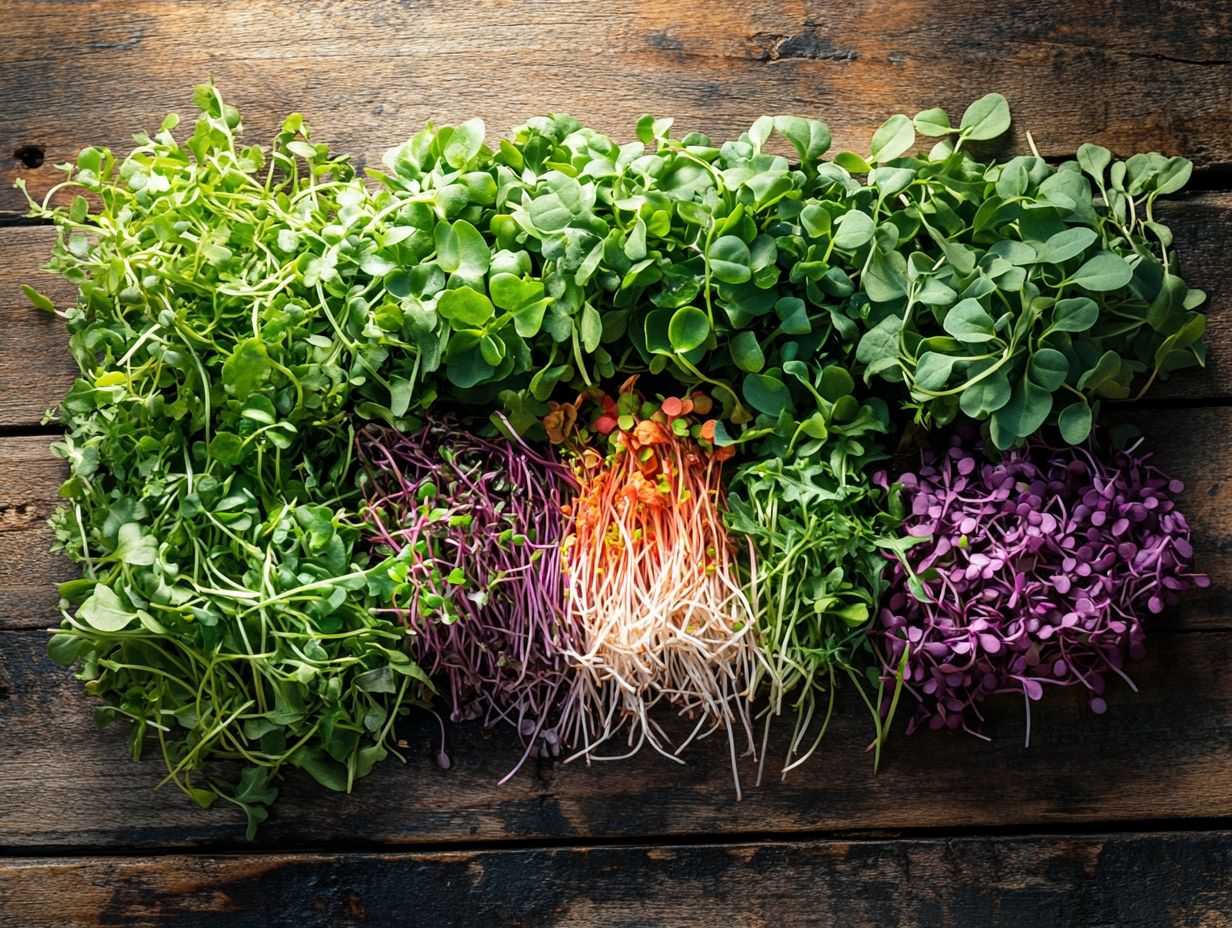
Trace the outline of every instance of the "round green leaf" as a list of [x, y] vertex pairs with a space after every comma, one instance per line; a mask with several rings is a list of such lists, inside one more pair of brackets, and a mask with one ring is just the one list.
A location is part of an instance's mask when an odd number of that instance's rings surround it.
[[437, 305], [437, 309], [440, 316], [450, 321], [455, 329], [480, 327], [489, 320], [493, 314], [492, 302], [484, 295], [468, 287], [461, 287], [456, 289], [447, 290], [440, 295]]
[[919, 113], [914, 117], [913, 124], [916, 131], [927, 137], [938, 137], [947, 135], [955, 131], [952, 126], [948, 115], [943, 109], [934, 108]]
[[964, 113], [959, 127], [964, 137], [979, 141], [994, 139], [1003, 134], [1010, 126], [1010, 112], [1007, 100], [1000, 93], [990, 93], [971, 104]]
[[1028, 375], [1035, 384], [1051, 392], [1059, 388], [1065, 381], [1069, 372], [1069, 363], [1065, 356], [1059, 351], [1049, 348], [1040, 348], [1031, 356], [1028, 367]]
[[742, 331], [733, 338], [729, 349], [734, 363], [743, 370], [753, 373], [759, 372], [764, 366], [765, 362], [764, 354], [756, 335], [750, 331]]
[[1128, 284], [1133, 275], [1132, 269], [1123, 258], [1110, 252], [1102, 252], [1089, 260], [1081, 266], [1069, 282], [1092, 292], [1106, 292], [1116, 290]]
[[766, 374], [751, 373], [746, 376], [743, 386], [743, 394], [746, 400], [755, 410], [775, 418], [783, 411], [791, 407], [791, 398], [789, 390], [780, 379]]
[[934, 391], [942, 389], [949, 379], [954, 364], [957, 358], [929, 351], [922, 354], [918, 359], [914, 374], [914, 381], [916, 386], [924, 390]]
[[505, 358], [505, 346], [503, 340], [495, 335], [485, 335], [480, 341], [481, 354], [484, 360], [495, 369]]
[[897, 158], [911, 148], [915, 141], [915, 134], [911, 120], [901, 114], [890, 117], [874, 134], [871, 144], [871, 162], [882, 163]]
[[995, 337], [994, 320], [975, 298], [967, 298], [954, 305], [947, 313], [943, 322], [943, 329], [955, 338], [966, 343], [982, 343], [990, 341]]
[[1003, 368], [968, 386], [960, 395], [960, 409], [967, 415], [976, 419], [982, 419], [1006, 405], [1010, 399], [1013, 391]]
[[851, 374], [842, 366], [835, 364], [827, 367], [823, 370], [818, 390], [823, 398], [831, 402], [836, 402], [841, 398], [853, 393], [855, 384]]
[[115, 554], [123, 563], [136, 566], [151, 566], [157, 561], [158, 547], [156, 540], [145, 532], [139, 523], [129, 522], [120, 526], [118, 533]]
[[862, 246], [872, 239], [875, 229], [875, 224], [871, 217], [858, 210], [851, 210], [841, 216], [835, 225], [836, 229], [833, 240], [835, 248], [845, 251], [852, 251]]
[[1032, 436], [1045, 422], [1052, 407], [1052, 394], [1024, 377], [1005, 406], [993, 413], [992, 420], [995, 427], [993, 434], [995, 444], [1002, 449], [1009, 447], [1018, 439]]
[[736, 236], [724, 235], [713, 242], [707, 255], [712, 274], [719, 281], [730, 284], [739, 284], [750, 280], [752, 275], [750, 250], [745, 242]]
[[681, 352], [686, 352], [702, 346], [710, 335], [710, 323], [705, 313], [696, 307], [686, 306], [677, 310], [671, 318], [668, 331], [669, 340], [674, 350]]
[[1058, 423], [1063, 439], [1070, 444], [1079, 444], [1086, 440], [1092, 428], [1092, 412], [1085, 399], [1081, 399], [1062, 409], [1058, 417]]
[[1096, 241], [1098, 235], [1093, 229], [1084, 226], [1067, 229], [1052, 236], [1045, 242], [1038, 256], [1038, 261], [1044, 263], [1061, 263], [1080, 254]]
[[1053, 321], [1051, 327], [1055, 331], [1074, 332], [1085, 332], [1091, 329], [1099, 317], [1099, 310], [1097, 304], [1088, 297], [1078, 297], [1058, 301], [1053, 308]]
[[105, 632], [117, 632], [123, 630], [136, 618], [136, 614], [122, 603], [116, 594], [107, 586], [99, 584], [92, 595], [83, 603], [77, 614], [77, 618], [94, 629]]

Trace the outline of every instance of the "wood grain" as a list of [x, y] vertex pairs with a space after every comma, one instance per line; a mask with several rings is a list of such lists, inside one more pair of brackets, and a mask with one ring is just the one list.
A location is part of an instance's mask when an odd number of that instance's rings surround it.
[[65, 558], [50, 551], [54, 538], [47, 522], [59, 500], [57, 489], [67, 475], [67, 467], [49, 453], [50, 437], [0, 438], [0, 543], [5, 553], [0, 558], [0, 628], [46, 627], [55, 621], [56, 584], [78, 575], [75, 567]]
[[1232, 164], [1232, 64], [1226, 39], [1232, 28], [1232, 8], [1183, 0], [1132, 0], [1114, 5], [1053, 0], [971, 6], [908, 0], [774, 0], [733, 3], [669, 0], [596, 4], [544, 0], [408, 3], [389, 0], [355, 5], [336, 0], [296, 3], [293, 16], [276, 0], [183, 4], [162, 0], [8, 0], [0, 25], [0, 86], [6, 88], [0, 115], [0, 209], [23, 208], [10, 182], [22, 176], [38, 196], [62, 176], [53, 168], [89, 143], [125, 148], [136, 129], [155, 129], [167, 110], [189, 115], [191, 87], [211, 76], [244, 114], [254, 140], [267, 139], [288, 110], [302, 110], [323, 139], [374, 164], [383, 149], [409, 136], [427, 120], [454, 122], [478, 115], [497, 133], [544, 111], [569, 111], [601, 130], [629, 138], [636, 116], [649, 111], [676, 117], [679, 127], [731, 138], [763, 113], [796, 112], [829, 120], [837, 148], [865, 150], [872, 133], [889, 115], [943, 105], [957, 118], [969, 102], [993, 89], [1005, 93], [1016, 112], [1015, 140], [1021, 145], [1029, 128], [1046, 154], [1072, 153], [1083, 140], [1099, 142], [1123, 154], [1152, 149], [1186, 155], [1207, 166]]
[[[1130, 668], [1140, 693], [1118, 682], [1110, 687], [1110, 713], [1096, 717], [1076, 691], [1053, 691], [1033, 708], [1031, 746], [1024, 750], [1023, 702], [1010, 696], [990, 704], [989, 744], [965, 735], [923, 734], [892, 737], [877, 777], [865, 752], [872, 726], [850, 692], [840, 700], [823, 752], [783, 782], [772, 776], [756, 788], [753, 762], [744, 762], [745, 799], [735, 800], [725, 745], [713, 737], [691, 749], [684, 767], [647, 752], [616, 764], [530, 764], [503, 787], [496, 784], [520, 754], [515, 739], [502, 731], [487, 740], [474, 726], [451, 725], [448, 740], [454, 768], [441, 771], [434, 760], [439, 738], [435, 719], [422, 712], [398, 729], [406, 744], [407, 763], [385, 762], [344, 801], [294, 772], [284, 779], [282, 795], [257, 839], [260, 848], [315, 847], [356, 840], [378, 845], [662, 836], [830, 835], [924, 829], [1075, 827], [1079, 823], [1232, 819], [1232, 632], [1162, 633], [1150, 637], [1148, 658]], [[46, 659], [44, 634], [36, 632], [0, 632], [0, 655], [11, 679], [7, 698], [0, 698], [3, 776], [0, 780], [0, 853], [166, 847], [240, 847], [242, 818], [221, 805], [204, 812], [171, 789], [151, 790], [163, 773], [155, 745], [147, 745], [149, 760], [130, 763], [125, 728], [93, 729], [91, 703], [68, 672]], [[771, 757], [781, 757], [788, 732], [780, 725], [771, 738]]]
[[93, 857], [78, 861], [23, 859], [0, 862], [0, 926], [7, 928], [71, 928], [107, 924], [242, 928], [430, 924], [435, 928], [637, 928], [671, 925], [801, 928], [805, 926], [936, 926], [1116, 928], [1227, 928], [1232, 910], [1227, 875], [1232, 863], [1232, 832], [897, 841], [818, 842], [381, 854], [277, 854], [258, 856]]
[[67, 308], [75, 302], [76, 288], [61, 279], [42, 270], [56, 237], [55, 229], [48, 227], [0, 228], [0, 359], [0, 427], [30, 427], [39, 423], [48, 409], [55, 406], [71, 385], [76, 372], [76, 366], [69, 352], [63, 320], [35, 309], [19, 288], [23, 284], [29, 285], [51, 297], [60, 308]]

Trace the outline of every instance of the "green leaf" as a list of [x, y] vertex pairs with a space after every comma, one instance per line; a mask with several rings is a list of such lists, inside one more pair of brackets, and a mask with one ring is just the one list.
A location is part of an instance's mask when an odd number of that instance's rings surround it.
[[1043, 248], [1039, 251], [1037, 260], [1041, 263], [1059, 264], [1082, 253], [1097, 240], [1097, 232], [1087, 227], [1077, 227], [1067, 229], [1052, 236], [1044, 243]]
[[859, 210], [852, 210], [843, 214], [836, 223], [833, 240], [835, 248], [845, 251], [852, 251], [871, 241], [875, 231], [875, 224], [872, 218]]
[[217, 431], [209, 446], [209, 454], [221, 464], [228, 466], [234, 466], [240, 463], [244, 454], [244, 443], [241, 437], [233, 432], [223, 431]]
[[1121, 371], [1121, 358], [1114, 350], [1108, 350], [1101, 355], [1095, 366], [1083, 374], [1080, 378], [1077, 385], [1079, 389], [1091, 393], [1099, 394], [1102, 390], [1117, 382]]
[[713, 242], [707, 255], [712, 274], [718, 280], [728, 284], [739, 284], [750, 280], [752, 275], [750, 250], [745, 242], [736, 236], [724, 235]]
[[826, 124], [817, 120], [790, 116], [776, 116], [774, 120], [774, 128], [793, 145], [801, 163], [810, 163], [816, 161], [828, 150], [831, 143], [831, 134]]
[[93, 647], [88, 639], [68, 634], [55, 634], [48, 641], [48, 655], [57, 665], [68, 666], [81, 658]]
[[443, 292], [438, 299], [437, 310], [441, 317], [451, 322], [455, 329], [480, 327], [493, 316], [493, 307], [491, 301], [484, 295], [466, 286]]
[[1084, 143], [1079, 148], [1077, 154], [1078, 163], [1082, 170], [1102, 184], [1104, 173], [1111, 161], [1111, 153], [1105, 148], [1089, 143]]
[[486, 274], [490, 266], [491, 252], [484, 238], [474, 226], [464, 220], [456, 220], [451, 227], [456, 239], [458, 254], [458, 262], [457, 273], [469, 279], [477, 279]]
[[1045, 422], [1052, 407], [1052, 394], [1024, 377], [1006, 405], [992, 414], [992, 421], [996, 427], [993, 433], [994, 443], [1003, 450], [1011, 446], [1018, 440], [1035, 434]]
[[583, 307], [579, 329], [579, 336], [584, 350], [592, 354], [599, 345], [602, 338], [602, 319], [598, 312], [591, 304], [587, 303]]
[[742, 331], [733, 338], [730, 344], [730, 352], [734, 363], [743, 370], [754, 373], [761, 371], [765, 363], [765, 359], [763, 351], [756, 335], [750, 331]]
[[959, 127], [963, 137], [978, 141], [996, 139], [1010, 128], [1010, 110], [1005, 97], [998, 93], [990, 93], [971, 104], [964, 113]]
[[478, 154], [483, 144], [486, 130], [484, 123], [481, 119], [475, 118], [463, 123], [453, 130], [444, 149], [444, 160], [452, 167], [459, 170], [466, 168]]
[[1083, 443], [1090, 433], [1092, 426], [1092, 412], [1084, 397], [1062, 409], [1058, 417], [1058, 423], [1061, 434], [1064, 440], [1071, 445], [1075, 445]]
[[1051, 329], [1066, 332], [1087, 332], [1094, 326], [1099, 316], [1099, 308], [1094, 301], [1086, 297], [1078, 297], [1058, 301], [1053, 308]]
[[949, 355], [945, 355], [930, 351], [922, 354], [917, 360], [914, 376], [915, 385], [921, 389], [933, 391], [941, 390], [949, 380], [954, 363], [959, 359]]
[[95, 588], [94, 593], [82, 604], [77, 614], [77, 619], [94, 629], [108, 633], [113, 633], [125, 630], [136, 618], [136, 614], [122, 603], [119, 598], [111, 588], [101, 583]]
[[834, 158], [834, 163], [853, 174], [867, 174], [872, 170], [872, 166], [860, 156], [850, 152], [840, 152]]
[[1119, 289], [1127, 285], [1132, 278], [1133, 272], [1128, 263], [1119, 255], [1109, 252], [1102, 252], [1083, 264], [1068, 282], [1075, 285], [1092, 292], [1106, 292]]
[[906, 259], [899, 251], [886, 252], [874, 251], [862, 279], [865, 291], [870, 299], [876, 302], [890, 302], [907, 295], [908, 288]]
[[943, 109], [933, 108], [919, 113], [914, 117], [913, 124], [916, 131], [927, 137], [938, 137], [948, 135], [955, 131], [952, 126], [948, 115]]
[[995, 337], [995, 322], [979, 302], [971, 297], [957, 303], [949, 309], [942, 323], [945, 331], [962, 342], [973, 344], [978, 344], [990, 341]]
[[1012, 390], [1010, 383], [1003, 369], [999, 370], [966, 387], [960, 394], [960, 409], [967, 415], [975, 419], [983, 419], [1007, 404], [1011, 398]]
[[897, 158], [910, 149], [915, 141], [915, 134], [911, 120], [902, 114], [892, 116], [874, 133], [871, 144], [870, 160], [874, 163], [882, 163]]
[[409, 408], [412, 397], [412, 383], [405, 378], [397, 377], [390, 377], [390, 411], [396, 417], [401, 417], [405, 415]]
[[710, 334], [710, 323], [705, 313], [696, 307], [686, 306], [677, 310], [672, 317], [669, 326], [669, 340], [673, 348], [678, 352], [684, 353], [704, 345]]
[[891, 314], [869, 330], [862, 336], [857, 348], [857, 361], [865, 367], [864, 379], [867, 384], [873, 374], [890, 366], [897, 366], [899, 354], [899, 337], [902, 326], [902, 318]]
[[37, 309], [50, 314], [55, 314], [56, 310], [54, 302], [48, 297], [39, 292], [29, 285], [22, 284], [21, 289], [23, 293], [32, 305]]
[[146, 533], [140, 524], [131, 522], [120, 525], [115, 554], [123, 563], [136, 566], [149, 566], [156, 563], [158, 555], [158, 545], [155, 539]]
[[803, 300], [797, 297], [783, 297], [775, 302], [775, 311], [780, 320], [780, 330], [786, 334], [795, 335], [808, 335], [812, 330], [812, 324], [809, 318], [807, 306]]
[[842, 366], [836, 364], [827, 366], [823, 371], [818, 389], [823, 398], [833, 403], [853, 393], [855, 388], [855, 383], [850, 373]]
[[1028, 375], [1035, 384], [1051, 392], [1057, 390], [1066, 379], [1069, 372], [1069, 363], [1064, 355], [1055, 349], [1047, 348], [1040, 348], [1033, 353], [1028, 364]]
[[745, 399], [754, 409], [769, 416], [776, 417], [782, 412], [790, 409], [792, 404], [789, 390], [780, 379], [766, 374], [750, 373], [745, 378], [742, 391]]

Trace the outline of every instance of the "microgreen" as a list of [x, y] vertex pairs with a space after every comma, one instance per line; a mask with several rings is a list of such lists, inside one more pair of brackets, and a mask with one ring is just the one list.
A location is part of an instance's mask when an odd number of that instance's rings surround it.
[[[728, 738], [738, 796], [737, 743], [743, 734], [753, 752], [748, 700], [756, 653], [751, 608], [736, 578], [733, 544], [723, 526], [722, 461], [732, 455], [731, 447], [715, 448], [708, 438], [715, 420], [698, 421], [711, 405], [706, 397], [669, 397], [659, 402], [643, 402], [630, 380], [616, 398], [600, 394], [585, 410], [591, 425], [564, 431], [565, 449], [575, 464], [579, 491], [568, 507], [569, 524], [561, 548], [568, 586], [568, 605], [579, 643], [568, 654], [577, 674], [574, 694], [561, 723], [569, 741], [586, 758], [607, 759], [600, 751], [616, 735], [627, 732], [628, 755], [646, 745], [675, 761], [692, 740], [722, 729]], [[679, 744], [661, 727], [659, 713], [665, 709], [692, 719], [696, 726]], [[605, 442], [605, 454], [593, 446]]]
[[434, 678], [445, 678], [452, 720], [480, 719], [487, 728], [510, 723], [527, 744], [526, 755], [555, 756], [560, 752], [559, 712], [572, 690], [563, 654], [577, 645], [566, 609], [559, 547], [564, 531], [562, 506], [573, 485], [569, 471], [558, 462], [538, 455], [516, 438], [485, 438], [447, 423], [433, 423], [409, 435], [371, 427], [360, 434], [358, 451], [366, 472], [364, 516], [368, 538], [380, 557], [406, 553], [405, 570], [391, 596], [391, 605], [376, 612], [393, 615], [412, 631], [411, 654]]
[[1095, 713], [1106, 712], [1105, 687], [1109, 675], [1124, 676], [1123, 665], [1145, 653], [1144, 619], [1175, 603], [1184, 589], [1209, 586], [1209, 578], [1193, 571], [1189, 526], [1174, 502], [1183, 485], [1166, 477], [1135, 449], [1105, 453], [1093, 445], [1054, 447], [1037, 440], [1008, 453], [982, 458], [968, 431], [940, 455], [926, 454], [921, 468], [898, 477], [906, 510], [902, 538], [917, 541], [893, 567], [892, 585], [876, 624], [886, 675], [903, 666], [904, 686], [920, 703], [912, 724], [979, 732], [982, 701], [994, 693], [1018, 693], [1028, 706], [1027, 740], [1030, 736], [1030, 706], [1051, 686], [1082, 686]]
[[755, 460], [739, 465], [729, 483], [727, 524], [735, 535], [747, 537], [753, 553], [745, 565], [747, 595], [756, 616], [757, 641], [763, 656], [754, 688], [768, 688], [762, 762], [772, 719], [791, 711], [796, 725], [781, 769], [784, 775], [814, 754], [831, 720], [839, 684], [846, 681], [862, 698], [872, 714], [878, 748], [892, 720], [882, 718], [879, 708], [885, 689], [874, 673], [871, 683], [864, 676], [871, 656], [868, 630], [889, 580], [885, 551], [900, 551], [916, 540], [899, 538], [898, 524], [902, 511], [894, 488], [876, 488], [868, 482], [868, 469], [884, 456], [880, 442], [888, 428], [888, 409], [877, 399], [824, 431], [797, 446], [791, 457]]
[[200, 88], [201, 116], [183, 146], [173, 140], [174, 117], [121, 162], [100, 148], [83, 151], [64, 186], [83, 191], [67, 211], [52, 212], [60, 232], [49, 267], [80, 287], [79, 301], [65, 315], [80, 375], [59, 408], [65, 436], [52, 447], [71, 468], [54, 524], [59, 546], [80, 564], [85, 577], [61, 586], [64, 625], [51, 641], [52, 656], [66, 664], [80, 659], [87, 692], [100, 699], [97, 721], [130, 720], [134, 758], [150, 739], [159, 744], [171, 780], [204, 807], [221, 798], [239, 805], [248, 816], [250, 836], [276, 794], [275, 775], [297, 765], [330, 789], [345, 790], [393, 750], [393, 723], [428, 683], [403, 648], [404, 631], [369, 608], [388, 599], [399, 563], [369, 558], [358, 544], [350, 414], [357, 404], [388, 401], [387, 384], [398, 376], [385, 335], [370, 324], [360, 252], [331, 251], [331, 225], [363, 198], [348, 161], [331, 157], [292, 116], [269, 154], [237, 145], [238, 116], [209, 88]]
[[[1081, 443], [1088, 435], [1100, 399], [1139, 397], [1161, 376], [1204, 361], [1204, 316], [1194, 311], [1205, 297], [1177, 276], [1170, 230], [1154, 217], [1155, 199], [1180, 189], [1191, 174], [1190, 162], [1153, 153], [1115, 162], [1105, 149], [1085, 144], [1076, 159], [1054, 168], [1037, 155], [1018, 156], [1004, 163], [976, 161], [962, 143], [994, 138], [1010, 127], [1005, 99], [993, 94], [972, 105], [955, 130], [942, 110], [917, 114], [914, 125], [924, 135], [955, 135], [937, 144], [926, 156], [895, 157], [891, 167], [870, 168], [864, 189], [850, 191], [850, 207], [866, 213], [877, 235], [860, 254], [856, 301], [862, 331], [856, 355], [866, 380], [876, 377], [906, 384], [920, 423], [950, 424], [960, 414], [987, 422], [993, 444], [1005, 450], [1049, 424], [1057, 425], [1066, 442]], [[890, 120], [906, 141], [907, 124]]]
[[[1154, 203], [1188, 181], [1190, 162], [1153, 153], [1120, 160], [1091, 144], [1057, 167], [1034, 154], [981, 162], [979, 147], [1009, 129], [1009, 104], [995, 93], [974, 102], [955, 126], [941, 109], [891, 117], [872, 137], [867, 154], [835, 153], [825, 123], [794, 116], [762, 117], [736, 139], [716, 144], [696, 131], [674, 139], [670, 119], [641, 118], [633, 141], [621, 145], [564, 115], [537, 118], [492, 144], [481, 121], [422, 129], [362, 177], [290, 115], [269, 149], [239, 144], [240, 114], [207, 85], [193, 96], [201, 114], [181, 141], [173, 115], [125, 157], [87, 147], [33, 215], [54, 219], [59, 231], [49, 268], [81, 288], [77, 305], [64, 313], [81, 376], [60, 405], [58, 453], [71, 467], [54, 530], [85, 576], [61, 587], [64, 625], [50, 647], [100, 699], [99, 720], [131, 719], [133, 752], [158, 739], [171, 779], [204, 806], [221, 797], [245, 809], [251, 830], [266, 816], [280, 770], [297, 765], [330, 788], [346, 789], [391, 750], [395, 718], [432, 693], [410, 650], [450, 678], [454, 714], [515, 719], [532, 748], [566, 736], [588, 755], [620, 730], [676, 756], [649, 708], [667, 702], [735, 739], [758, 681], [768, 680], [774, 716], [788, 699], [799, 715], [786, 766], [807, 755], [822, 699], [841, 675], [851, 679], [865, 624], [891, 568], [898, 583], [929, 600], [919, 522], [896, 537], [895, 492], [870, 486], [865, 468], [908, 415], [927, 428], [975, 419], [998, 450], [1021, 445], [1048, 426], [1072, 446], [1088, 439], [1101, 400], [1139, 396], [1161, 377], [1204, 360], [1202, 294], [1183, 283]], [[568, 612], [589, 639], [553, 622], [549, 588], [504, 583], [506, 542], [533, 521], [550, 549], [550, 486], [516, 469], [534, 453], [470, 436], [426, 446], [425, 420], [490, 418], [517, 440], [565, 443], [580, 486], [562, 546]], [[859, 685], [884, 735], [879, 705], [923, 684], [919, 655], [906, 645], [886, 655], [875, 698]], [[1123, 553], [1127, 606], [1162, 603], [1181, 575], [1149, 578]], [[514, 687], [512, 666], [484, 650], [535, 639], [537, 652], [519, 652], [533, 691], [485, 696], [477, 686]], [[1189, 545], [1154, 476], [1131, 477], [1129, 493], [1153, 491], [1171, 550]], [[397, 541], [431, 486], [450, 497], [429, 508], [424, 547]], [[1123, 478], [1084, 451], [1054, 452], [1076, 481], [1080, 464], [1110, 487]], [[559, 657], [572, 661], [579, 681], [554, 721]], [[471, 460], [507, 471], [508, 484], [465, 486]], [[740, 445], [728, 514], [719, 466]], [[889, 602], [894, 622], [916, 619], [900, 590]], [[963, 604], [948, 587], [931, 599], [940, 615]], [[391, 484], [379, 454], [415, 469]], [[1007, 592], [981, 572], [975, 602]], [[639, 376], [665, 396], [648, 401], [632, 387]], [[52, 300], [24, 287], [37, 311], [56, 311]], [[474, 557], [446, 557], [441, 545], [466, 543]], [[369, 465], [366, 485], [355, 457], [357, 431]], [[919, 136], [939, 139], [926, 154], [915, 153]]]

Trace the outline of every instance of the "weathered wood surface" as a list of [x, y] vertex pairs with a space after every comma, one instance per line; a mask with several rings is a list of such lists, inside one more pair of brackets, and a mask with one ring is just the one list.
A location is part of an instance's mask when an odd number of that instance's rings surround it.
[[1080, 928], [1158, 928], [1165, 925], [1227, 928], [1227, 874], [1232, 865], [1232, 832], [1204, 832], [1185, 837], [1163, 834], [1128, 836], [790, 843], [380, 854], [279, 854], [262, 857], [176, 856], [148, 859], [104, 856], [83, 862], [23, 858], [0, 872], [0, 925], [9, 928], [68, 928], [100, 924], [202, 926], [401, 926], [415, 923], [416, 913], [430, 912], [432, 928], [645, 928], [660, 925], [731, 925], [743, 928], [787, 928], [897, 925]]
[[[71, 384], [77, 370], [66, 348], [62, 321], [32, 308], [19, 286], [28, 283], [51, 297], [61, 309], [69, 307], [75, 299], [75, 288], [42, 269], [56, 235], [54, 228], [40, 226], [0, 228], [0, 348], [5, 362], [0, 365], [0, 427], [28, 427], [38, 423], [49, 406], [53, 406]], [[1206, 291], [1208, 363], [1204, 369], [1183, 371], [1155, 386], [1150, 397], [1204, 400], [1232, 397], [1232, 281], [1228, 273], [1228, 255], [1232, 253], [1232, 193], [1212, 193], [1182, 197], [1162, 204], [1157, 215], [1173, 228], [1182, 272], [1190, 285]]]
[[330, 0], [285, 4], [270, 0], [184, 4], [161, 0], [9, 0], [0, 19], [0, 140], [0, 208], [19, 209], [23, 202], [10, 183], [23, 176], [38, 195], [60, 178], [53, 165], [72, 158], [85, 143], [124, 147], [137, 128], [156, 129], [165, 111], [190, 112], [191, 85], [211, 76], [244, 114], [257, 140], [268, 137], [287, 110], [301, 109], [322, 138], [371, 162], [427, 120], [455, 122], [478, 114], [497, 132], [546, 111], [571, 111], [600, 130], [626, 135], [644, 111], [674, 116], [681, 127], [730, 137], [762, 113], [797, 112], [829, 120], [837, 148], [865, 149], [872, 132], [888, 115], [942, 105], [958, 116], [967, 103], [993, 88], [1005, 93], [1015, 110], [1018, 142], [1030, 128], [1045, 154], [1072, 153], [1082, 141], [1096, 141], [1124, 154], [1151, 147], [1188, 155], [1202, 165], [1232, 164], [1232, 11], [1227, 4], [1169, 0], [1134, 0], [1116, 5], [1048, 0], [1027, 4], [940, 4], [909, 0], [715, 2], [563, 3], [552, 0], [354, 4]]
[[63, 321], [54, 316], [34, 309], [19, 287], [23, 284], [30, 285], [54, 298], [58, 306], [66, 308], [75, 301], [75, 288], [60, 279], [41, 270], [48, 259], [57, 232], [51, 227], [0, 228], [0, 392], [0, 427], [27, 427], [37, 425], [47, 410], [55, 405], [71, 385], [77, 368], [67, 349], [67, 337]]
[[[321, 138], [369, 163], [422, 124], [483, 116], [494, 135], [540, 112], [565, 110], [622, 139], [643, 111], [676, 117], [678, 126], [728, 138], [764, 112], [796, 112], [828, 120], [838, 149], [861, 149], [886, 116], [942, 104], [954, 115], [989, 89], [1005, 92], [1015, 113], [1014, 137], [1001, 150], [1023, 150], [1028, 128], [1045, 156], [1066, 156], [1087, 140], [1125, 154], [1152, 149], [1191, 157], [1199, 167], [1195, 191], [1161, 210], [1174, 229], [1186, 279], [1209, 292], [1209, 367], [1180, 375], [1151, 394], [1163, 405], [1113, 413], [1142, 425], [1162, 464], [1185, 480], [1199, 558], [1214, 585], [1154, 624], [1148, 659], [1132, 669], [1142, 693], [1117, 685], [1108, 716], [1094, 717], [1076, 692], [1051, 693], [1032, 719], [1032, 748], [1022, 750], [1022, 705], [1004, 700], [988, 722], [994, 741], [923, 735], [891, 741], [880, 776], [870, 778], [866, 725], [855, 705], [838, 717], [825, 752], [784, 784], [769, 782], [735, 802], [722, 744], [705, 743], [682, 768], [648, 755], [615, 766], [531, 765], [503, 789], [495, 784], [517, 753], [512, 739], [457, 726], [450, 733], [454, 770], [434, 766], [435, 721], [423, 716], [405, 725], [409, 764], [387, 763], [344, 802], [294, 774], [252, 854], [213, 856], [241, 845], [242, 826], [224, 808], [202, 812], [174, 791], [151, 792], [161, 768], [154, 759], [130, 764], [124, 730], [96, 731], [79, 685], [46, 658], [44, 627], [54, 621], [54, 584], [73, 569], [47, 551], [60, 471], [36, 425], [74, 376], [61, 321], [30, 311], [17, 286], [28, 281], [68, 306], [73, 290], [39, 272], [55, 231], [39, 227], [0, 227], [0, 780], [0, 854], [0, 872], [0, 926], [409, 924], [422, 917], [437, 925], [863, 925], [1232, 926], [1232, 834], [1221, 830], [1099, 837], [1104, 829], [1232, 827], [1232, 407], [1232, 263], [1232, 44], [1232, 3], [1156, 0], [1117, 3], [931, 4], [915, 0], [581, 3], [560, 0], [377, 2], [242, 0], [189, 4], [160, 0], [0, 0], [0, 219], [24, 210], [16, 178], [40, 196], [62, 176], [53, 167], [90, 143], [127, 151], [133, 130], [155, 128], [167, 110], [189, 115], [191, 86], [210, 76], [244, 113], [250, 141], [265, 141], [288, 110], [302, 110]], [[1038, 827], [1093, 836], [1006, 838]]]
[[[783, 783], [772, 777], [756, 788], [754, 765], [744, 763], [745, 799], [736, 801], [725, 746], [717, 736], [691, 748], [684, 767], [647, 752], [615, 764], [530, 764], [503, 787], [496, 784], [520, 754], [514, 738], [502, 732], [487, 740], [474, 726], [451, 726], [449, 741], [454, 768], [441, 771], [434, 762], [439, 737], [434, 719], [422, 712], [399, 728], [409, 761], [383, 763], [343, 801], [293, 771], [255, 846], [268, 849], [362, 842], [381, 845], [688, 836], [899, 833], [903, 830], [1096, 826], [1100, 824], [1232, 819], [1232, 631], [1156, 633], [1144, 661], [1129, 668], [1140, 693], [1119, 682], [1111, 686], [1109, 714], [1096, 716], [1077, 692], [1057, 691], [1033, 709], [1030, 749], [1024, 749], [1024, 701], [1006, 697], [991, 706], [988, 744], [972, 737], [928, 733], [891, 738], [876, 778], [865, 749], [872, 727], [855, 698], [841, 701], [822, 752]], [[44, 655], [45, 636], [37, 632], [0, 632], [0, 652], [11, 680], [7, 698], [0, 698], [4, 774], [0, 779], [0, 854], [36, 849], [84, 852], [128, 847], [241, 846], [243, 818], [223, 807], [203, 812], [170, 788], [151, 791], [163, 771], [152, 743], [148, 761], [130, 763], [125, 729], [94, 730], [90, 699]], [[771, 758], [781, 757], [787, 732], [780, 727], [771, 741]]]

